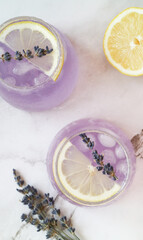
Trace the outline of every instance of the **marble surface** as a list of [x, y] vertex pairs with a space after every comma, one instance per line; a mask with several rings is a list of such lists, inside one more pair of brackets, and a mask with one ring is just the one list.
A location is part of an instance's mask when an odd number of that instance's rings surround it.
[[[120, 127], [130, 139], [143, 128], [143, 113], [142, 109], [143, 97], [143, 77], [128, 77], [121, 74], [108, 63], [104, 55], [102, 45], [104, 33], [109, 23], [118, 13], [127, 8], [133, 6], [142, 7], [142, 0], [121, 0], [119, 1], [107, 0], [96, 1], [92, 0], [74, 0], [70, 1], [64, 0], [26, 0], [22, 1], [14, 0], [1, 1], [1, 6], [0, 23], [1, 23], [12, 17], [23, 15], [37, 16], [54, 25], [67, 35], [76, 49], [79, 61], [79, 77], [76, 89], [68, 100], [59, 107], [45, 112], [38, 113], [26, 112], [16, 109], [8, 104], [2, 99], [0, 99], [0, 240], [41, 240], [45, 239], [45, 234], [41, 233], [37, 233], [35, 228], [30, 225], [23, 225], [20, 220], [20, 215], [28, 210], [18, 200], [22, 197], [16, 191], [16, 185], [13, 179], [12, 172], [12, 168], [17, 168], [25, 178], [28, 183], [33, 185], [44, 192], [49, 192], [56, 197], [56, 192], [50, 184], [46, 168], [46, 157], [49, 146], [56, 133], [63, 127], [70, 122], [78, 119], [87, 117], [102, 118], [111, 121]], [[72, 219], [74, 225], [81, 240], [120, 240], [133, 239], [143, 240], [143, 176], [142, 172], [143, 168], [143, 162], [139, 155], [136, 165], [136, 173], [133, 181], [130, 187], [124, 196], [109, 206], [92, 208], [76, 207], [59, 197], [57, 202], [61, 207], [62, 211], [69, 217], [75, 209]]]

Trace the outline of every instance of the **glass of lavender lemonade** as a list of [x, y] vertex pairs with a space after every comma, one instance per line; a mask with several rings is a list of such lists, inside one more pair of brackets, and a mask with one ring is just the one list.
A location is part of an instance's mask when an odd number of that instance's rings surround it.
[[119, 196], [127, 189], [135, 171], [135, 164], [136, 160], [131, 142], [127, 138], [122, 131], [112, 124], [103, 120], [87, 119], [81, 119], [68, 125], [59, 132], [53, 141], [47, 156], [47, 169], [53, 185], [58, 190], [59, 194], [71, 202], [75, 204], [89, 206], [96, 206], [111, 202]]
[[0, 93], [1, 97], [14, 106], [25, 110], [40, 111], [52, 108], [62, 103], [72, 92], [75, 86], [77, 79], [77, 73], [78, 69], [77, 62], [77, 58], [74, 50], [70, 42], [59, 30], [40, 19], [33, 17], [18, 17], [9, 20], [0, 26]]

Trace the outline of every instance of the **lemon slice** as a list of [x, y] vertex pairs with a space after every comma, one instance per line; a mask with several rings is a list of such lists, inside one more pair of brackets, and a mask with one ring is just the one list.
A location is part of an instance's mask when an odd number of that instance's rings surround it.
[[[107, 176], [102, 174], [102, 172], [100, 172], [92, 165], [90, 160], [85, 156], [69, 141], [66, 142], [65, 138], [58, 146], [55, 152], [53, 160], [53, 171], [55, 180], [62, 192], [62, 187], [66, 190], [68, 197], [76, 199], [76, 201], [81, 200], [82, 202], [97, 203], [102, 202], [109, 199], [117, 193], [121, 189], [120, 185], [116, 183]], [[58, 172], [58, 177], [56, 176]]]
[[63, 48], [61, 43], [59, 39], [57, 40], [56, 36], [46, 27], [43, 25], [37, 22], [23, 20], [25, 21], [13, 22], [4, 27], [0, 32], [0, 41], [4, 43], [10, 47], [13, 51], [19, 51], [23, 53], [23, 48], [25, 51], [29, 49], [30, 50], [34, 53], [34, 46], [38, 46], [45, 49], [47, 45], [48, 46], [50, 50], [52, 47], [53, 51], [49, 54], [47, 54], [47, 55], [40, 58], [36, 56], [33, 58], [27, 60], [31, 62], [31, 63], [39, 69], [43, 71], [43, 72], [54, 80], [56, 80], [61, 71], [63, 64], [64, 59]]
[[128, 8], [115, 17], [111, 22], [108, 27], [105, 33], [104, 38], [103, 45], [105, 54], [108, 61], [118, 70], [122, 73], [128, 75], [132, 76], [136, 76], [143, 75], [143, 9], [141, 8]]

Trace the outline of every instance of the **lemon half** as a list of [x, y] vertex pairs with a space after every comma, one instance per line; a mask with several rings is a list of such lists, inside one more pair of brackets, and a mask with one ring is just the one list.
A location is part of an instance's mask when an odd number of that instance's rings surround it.
[[128, 8], [115, 17], [111, 22], [108, 27], [105, 33], [104, 38], [103, 45], [105, 54], [108, 61], [118, 70], [122, 73], [128, 75], [132, 76], [136, 76], [143, 75], [143, 9], [141, 8]]

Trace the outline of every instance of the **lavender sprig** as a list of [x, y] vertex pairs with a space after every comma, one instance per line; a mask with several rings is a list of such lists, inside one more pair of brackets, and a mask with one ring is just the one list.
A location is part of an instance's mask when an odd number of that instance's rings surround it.
[[67, 240], [81, 240], [75, 235], [75, 230], [72, 226], [69, 220], [67, 220], [66, 216], [61, 216], [60, 208], [59, 210], [55, 206], [55, 201], [52, 196], [51, 198], [49, 193], [44, 195], [40, 194], [37, 190], [37, 189], [32, 186], [28, 185], [25, 185], [25, 183], [21, 176], [17, 174], [17, 172], [14, 168], [13, 171], [14, 178], [16, 182], [21, 188], [16, 190], [18, 191], [18, 192], [24, 195], [21, 201], [23, 204], [28, 206], [30, 210], [29, 214], [27, 214], [23, 213], [21, 216], [21, 220], [31, 224], [35, 226], [37, 228], [37, 232], [41, 231], [42, 230], [46, 232], [46, 239]]
[[[114, 168], [112, 167], [110, 163], [104, 164], [104, 155], [98, 153], [97, 150], [94, 150], [92, 153], [94, 161], [96, 162], [98, 166], [96, 166], [96, 167], [98, 171], [102, 171], [102, 173], [107, 175], [114, 180], [114, 181], [118, 179], [116, 175], [115, 174]], [[90, 150], [93, 150], [94, 146], [94, 142], [90, 140], [85, 133], [83, 133], [79, 135], [82, 139], [82, 140], [87, 146]]]
[[15, 52], [15, 56], [12, 56], [9, 52], [5, 52], [5, 53], [1, 55], [0, 59], [4, 62], [6, 61], [8, 62], [12, 59], [18, 60], [20, 61], [24, 58], [30, 59], [35, 57], [33, 56], [42, 57], [48, 54], [49, 54], [53, 51], [52, 47], [50, 50], [48, 46], [46, 46], [46, 49], [41, 48], [38, 46], [34, 46], [34, 55], [31, 50], [27, 49], [29, 50], [23, 50], [23, 55], [21, 52], [17, 51]]

